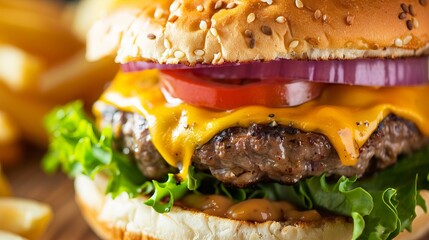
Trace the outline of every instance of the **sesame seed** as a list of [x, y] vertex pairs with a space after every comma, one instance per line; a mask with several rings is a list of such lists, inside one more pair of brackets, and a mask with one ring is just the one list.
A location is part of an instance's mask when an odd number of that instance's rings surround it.
[[412, 16], [416, 16], [416, 13], [415, 13], [413, 5], [410, 4], [408, 8], [409, 8], [409, 11]]
[[273, 1], [274, 0], [260, 0], [263, 2], [269, 4], [267, 5], [272, 5]]
[[297, 40], [292, 41], [289, 45], [289, 48], [293, 49], [297, 47], [299, 45], [299, 41]]
[[168, 22], [173, 23], [178, 19], [178, 16], [176, 15], [171, 15], [168, 20]]
[[169, 10], [170, 8], [170, 12], [173, 12], [177, 10], [181, 5], [181, 3], [176, 1], [171, 4]]
[[252, 37], [249, 41], [249, 48], [253, 49], [254, 48], [256, 44], [256, 40], [253, 38]]
[[204, 7], [202, 5], [198, 5], [196, 9], [198, 12], [203, 12], [204, 11]]
[[249, 39], [249, 48], [253, 49], [255, 47], [256, 43], [253, 32], [250, 30], [248, 29], [244, 31], [244, 33], [245, 37]]
[[323, 22], [326, 22], [328, 18], [328, 17], [325, 13], [322, 17]]
[[274, 127], [278, 126], [278, 123], [276, 121], [272, 121], [269, 125], [272, 127]]
[[236, 7], [237, 5], [235, 2], [231, 2], [226, 5], [226, 9], [231, 9]]
[[211, 20], [211, 26], [214, 27], [215, 27], [217, 23], [216, 20], [212, 19]]
[[402, 20], [406, 18], [407, 16], [408, 15], [404, 12], [401, 12], [398, 17], [398, 18]]
[[256, 18], [256, 17], [255, 13], [250, 13], [247, 17], [247, 23], [252, 23]]
[[406, 23], [406, 27], [407, 25], [408, 30], [412, 30], [413, 28], [413, 24], [411, 20], [407, 20]]
[[199, 28], [202, 30], [207, 30], [208, 26], [206, 21], [202, 20], [199, 25]]
[[157, 8], [154, 13], [154, 17], [157, 19], [160, 19], [164, 14], [164, 10], [160, 8]]
[[163, 57], [170, 57], [172, 54], [172, 50], [170, 49], [166, 49], [162, 54]]
[[413, 22], [413, 24], [414, 28], [418, 28], [419, 26], [419, 22], [416, 17], [415, 19], [414, 17]]
[[249, 38], [253, 38], [254, 36], [252, 31], [247, 29], [247, 30], [244, 31], [244, 35]]
[[286, 22], [286, 18], [284, 16], [281, 16], [277, 17], [275, 21], [278, 23], [285, 23]]
[[378, 44], [373, 44], [372, 47], [373, 50], [378, 50], [380, 47], [380, 45]]
[[318, 20], [322, 17], [322, 13], [321, 10], [317, 9], [314, 13], [314, 17], [317, 21]]
[[412, 37], [413, 36], [409, 35], [405, 37], [403, 41], [403, 44], [406, 45], [411, 42], [412, 38]]
[[196, 49], [194, 52], [195, 55], [198, 56], [203, 56], [205, 53], [205, 51], [200, 49]]
[[177, 51], [175, 51], [174, 54], [175, 57], [181, 59], [179, 58], [183, 58], [185, 55], [185, 53], [179, 50]]
[[425, 6], [427, 5], [427, 0], [419, 0], [420, 5]]
[[220, 7], [221, 9], [223, 5], [223, 1], [220, 0], [216, 2], [214, 8], [216, 10], [220, 9]]
[[213, 36], [217, 37], [218, 35], [218, 33], [216, 29], [212, 27], [211, 29], [210, 27], [210, 31]]
[[396, 38], [398, 39], [395, 39], [394, 43], [396, 47], [402, 47], [403, 46], [403, 42], [400, 38]]
[[349, 15], [346, 17], [346, 21], [347, 25], [352, 25], [354, 21], [354, 19], [355, 17], [351, 15]]
[[301, 0], [295, 0], [295, 3], [296, 7], [300, 9], [304, 7], [304, 6]]
[[214, 53], [214, 58], [212, 62], [212, 64], [217, 63], [217, 64], [221, 64], [224, 63], [225, 60], [222, 58], [222, 54], [219, 52], [215, 54]]
[[214, 61], [219, 61], [217, 60], [221, 59], [222, 55], [219, 51], [218, 53], [214, 54]]
[[406, 13], [409, 13], [409, 9], [407, 5], [404, 3], [402, 3], [401, 6], [402, 10]]
[[168, 39], [164, 39], [164, 46], [166, 49], [170, 49], [172, 46], [169, 40]]
[[272, 29], [268, 26], [265, 25], [261, 26], [261, 29], [262, 33], [269, 36], [272, 35]]
[[150, 32], [147, 36], [148, 39], [152, 40], [156, 39], [156, 35], [155, 35], [151, 33]]

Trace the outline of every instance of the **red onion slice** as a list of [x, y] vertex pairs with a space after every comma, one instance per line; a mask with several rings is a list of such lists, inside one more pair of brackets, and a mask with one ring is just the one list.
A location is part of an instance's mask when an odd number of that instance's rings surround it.
[[394, 59], [367, 59], [345, 60], [313, 61], [287, 60], [278, 60], [267, 62], [239, 63], [231, 63], [220, 65], [198, 65], [190, 67], [185, 65], [160, 64], [140, 62], [130, 63], [123, 65], [123, 71], [138, 71], [156, 68], [162, 70], [182, 70], [190, 71], [197, 75], [214, 79], [259, 79], [265, 81], [305, 81], [370, 86], [409, 86], [420, 85], [428, 83], [429, 78], [428, 67], [429, 62], [427, 57], [415, 57], [417, 58]]

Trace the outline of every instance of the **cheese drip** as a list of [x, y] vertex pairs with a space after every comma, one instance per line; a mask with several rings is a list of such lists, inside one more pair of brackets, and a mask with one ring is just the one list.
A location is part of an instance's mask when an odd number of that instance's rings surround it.
[[[182, 103], [168, 103], [157, 84], [158, 74], [156, 70], [142, 72], [130, 73], [119, 73], [109, 88], [104, 94], [99, 101], [112, 105], [123, 111], [136, 112], [142, 115], [147, 119], [153, 144], [169, 164], [180, 169], [180, 177], [185, 178], [189, 167], [194, 150], [208, 141], [221, 131], [231, 127], [248, 127], [252, 124], [271, 124], [274, 120], [277, 124], [294, 127], [306, 132], [316, 132], [326, 136], [338, 153], [343, 165], [351, 166], [357, 163], [359, 155], [359, 150], [377, 128], [378, 124], [388, 115], [392, 113], [415, 123], [423, 134], [429, 137], [429, 85], [414, 87], [400, 87], [378, 88], [342, 85], [333, 85], [326, 87], [319, 98], [299, 106], [288, 108], [269, 108], [261, 106], [250, 106], [228, 111], [220, 111], [201, 108]], [[95, 113], [101, 115], [95, 106]]]

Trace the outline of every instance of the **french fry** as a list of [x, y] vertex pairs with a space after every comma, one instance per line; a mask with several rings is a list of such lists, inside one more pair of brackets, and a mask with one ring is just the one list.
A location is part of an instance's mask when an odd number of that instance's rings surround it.
[[[5, 166], [10, 166], [17, 163], [21, 158], [21, 151], [19, 143], [20, 139], [20, 133], [17, 126], [13, 122], [6, 114], [0, 111], [0, 130], [1, 128], [0, 135], [0, 168], [2, 163]], [[0, 197], [1, 195], [2, 189], [1, 168], [0, 171]]]
[[118, 66], [114, 62], [112, 58], [108, 58], [95, 62], [88, 62], [85, 58], [85, 52], [81, 51], [65, 62], [49, 70], [41, 76], [38, 93], [43, 99], [58, 103], [65, 103], [74, 99], [90, 97], [95, 98], [103, 91], [104, 84], [112, 80], [118, 70]]
[[56, 64], [61, 60], [73, 55], [74, 53], [83, 48], [83, 43], [76, 38], [67, 27], [62, 24], [62, 22], [57, 19], [36, 12], [11, 9], [0, 8], [0, 42], [10, 43], [34, 55], [41, 56], [45, 59], [48, 65]]
[[52, 210], [48, 205], [44, 204], [31, 200], [15, 198], [0, 198], [0, 211], [1, 215], [0, 220], [0, 230], [7, 231], [14, 233], [29, 239], [39, 239], [46, 229], [47, 226], [52, 218]]
[[19, 131], [16, 126], [12, 121], [5, 113], [0, 111], [0, 130], [1, 128], [0, 135], [0, 144], [5, 144], [18, 142], [20, 137], [19, 135]]
[[47, 137], [43, 127], [43, 119], [45, 115], [46, 115], [54, 105], [38, 101], [35, 99], [29, 98], [25, 95], [18, 94], [13, 92], [9, 89], [3, 84], [0, 84], [0, 109], [8, 114], [13, 117], [14, 123], [18, 126], [21, 131], [23, 137], [39, 146], [43, 147], [46, 146], [47, 141]]
[[26, 239], [18, 235], [14, 234], [10, 232], [2, 231], [0, 231], [0, 239], [5, 240], [24, 240]]
[[12, 9], [25, 11], [36, 12], [40, 14], [58, 19], [60, 17], [61, 17], [62, 12], [61, 5], [57, 4], [52, 1], [42, 0], [0, 0], [0, 8], [7, 9]]
[[2, 81], [14, 91], [30, 91], [37, 86], [38, 77], [39, 77], [44, 68], [43, 64], [42, 59], [31, 55], [14, 46], [5, 44], [0, 44], [0, 62], [3, 64], [0, 64], [0, 81]]

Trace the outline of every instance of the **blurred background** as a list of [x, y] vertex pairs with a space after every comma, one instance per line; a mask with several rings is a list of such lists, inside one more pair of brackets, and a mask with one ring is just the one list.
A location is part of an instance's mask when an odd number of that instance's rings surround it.
[[82, 100], [88, 110], [101, 93], [108, 82], [112, 80], [118, 69], [112, 58], [107, 58], [97, 62], [89, 62], [85, 60], [85, 37], [92, 23], [105, 13], [114, 0], [83, 0], [79, 1], [41, 0], [0, 0], [0, 239], [22, 239], [18, 236], [28, 239], [97, 239], [83, 220], [74, 202], [73, 182], [61, 173], [49, 176], [42, 172], [40, 165], [48, 140], [43, 126], [44, 116], [55, 107], [76, 100]]

